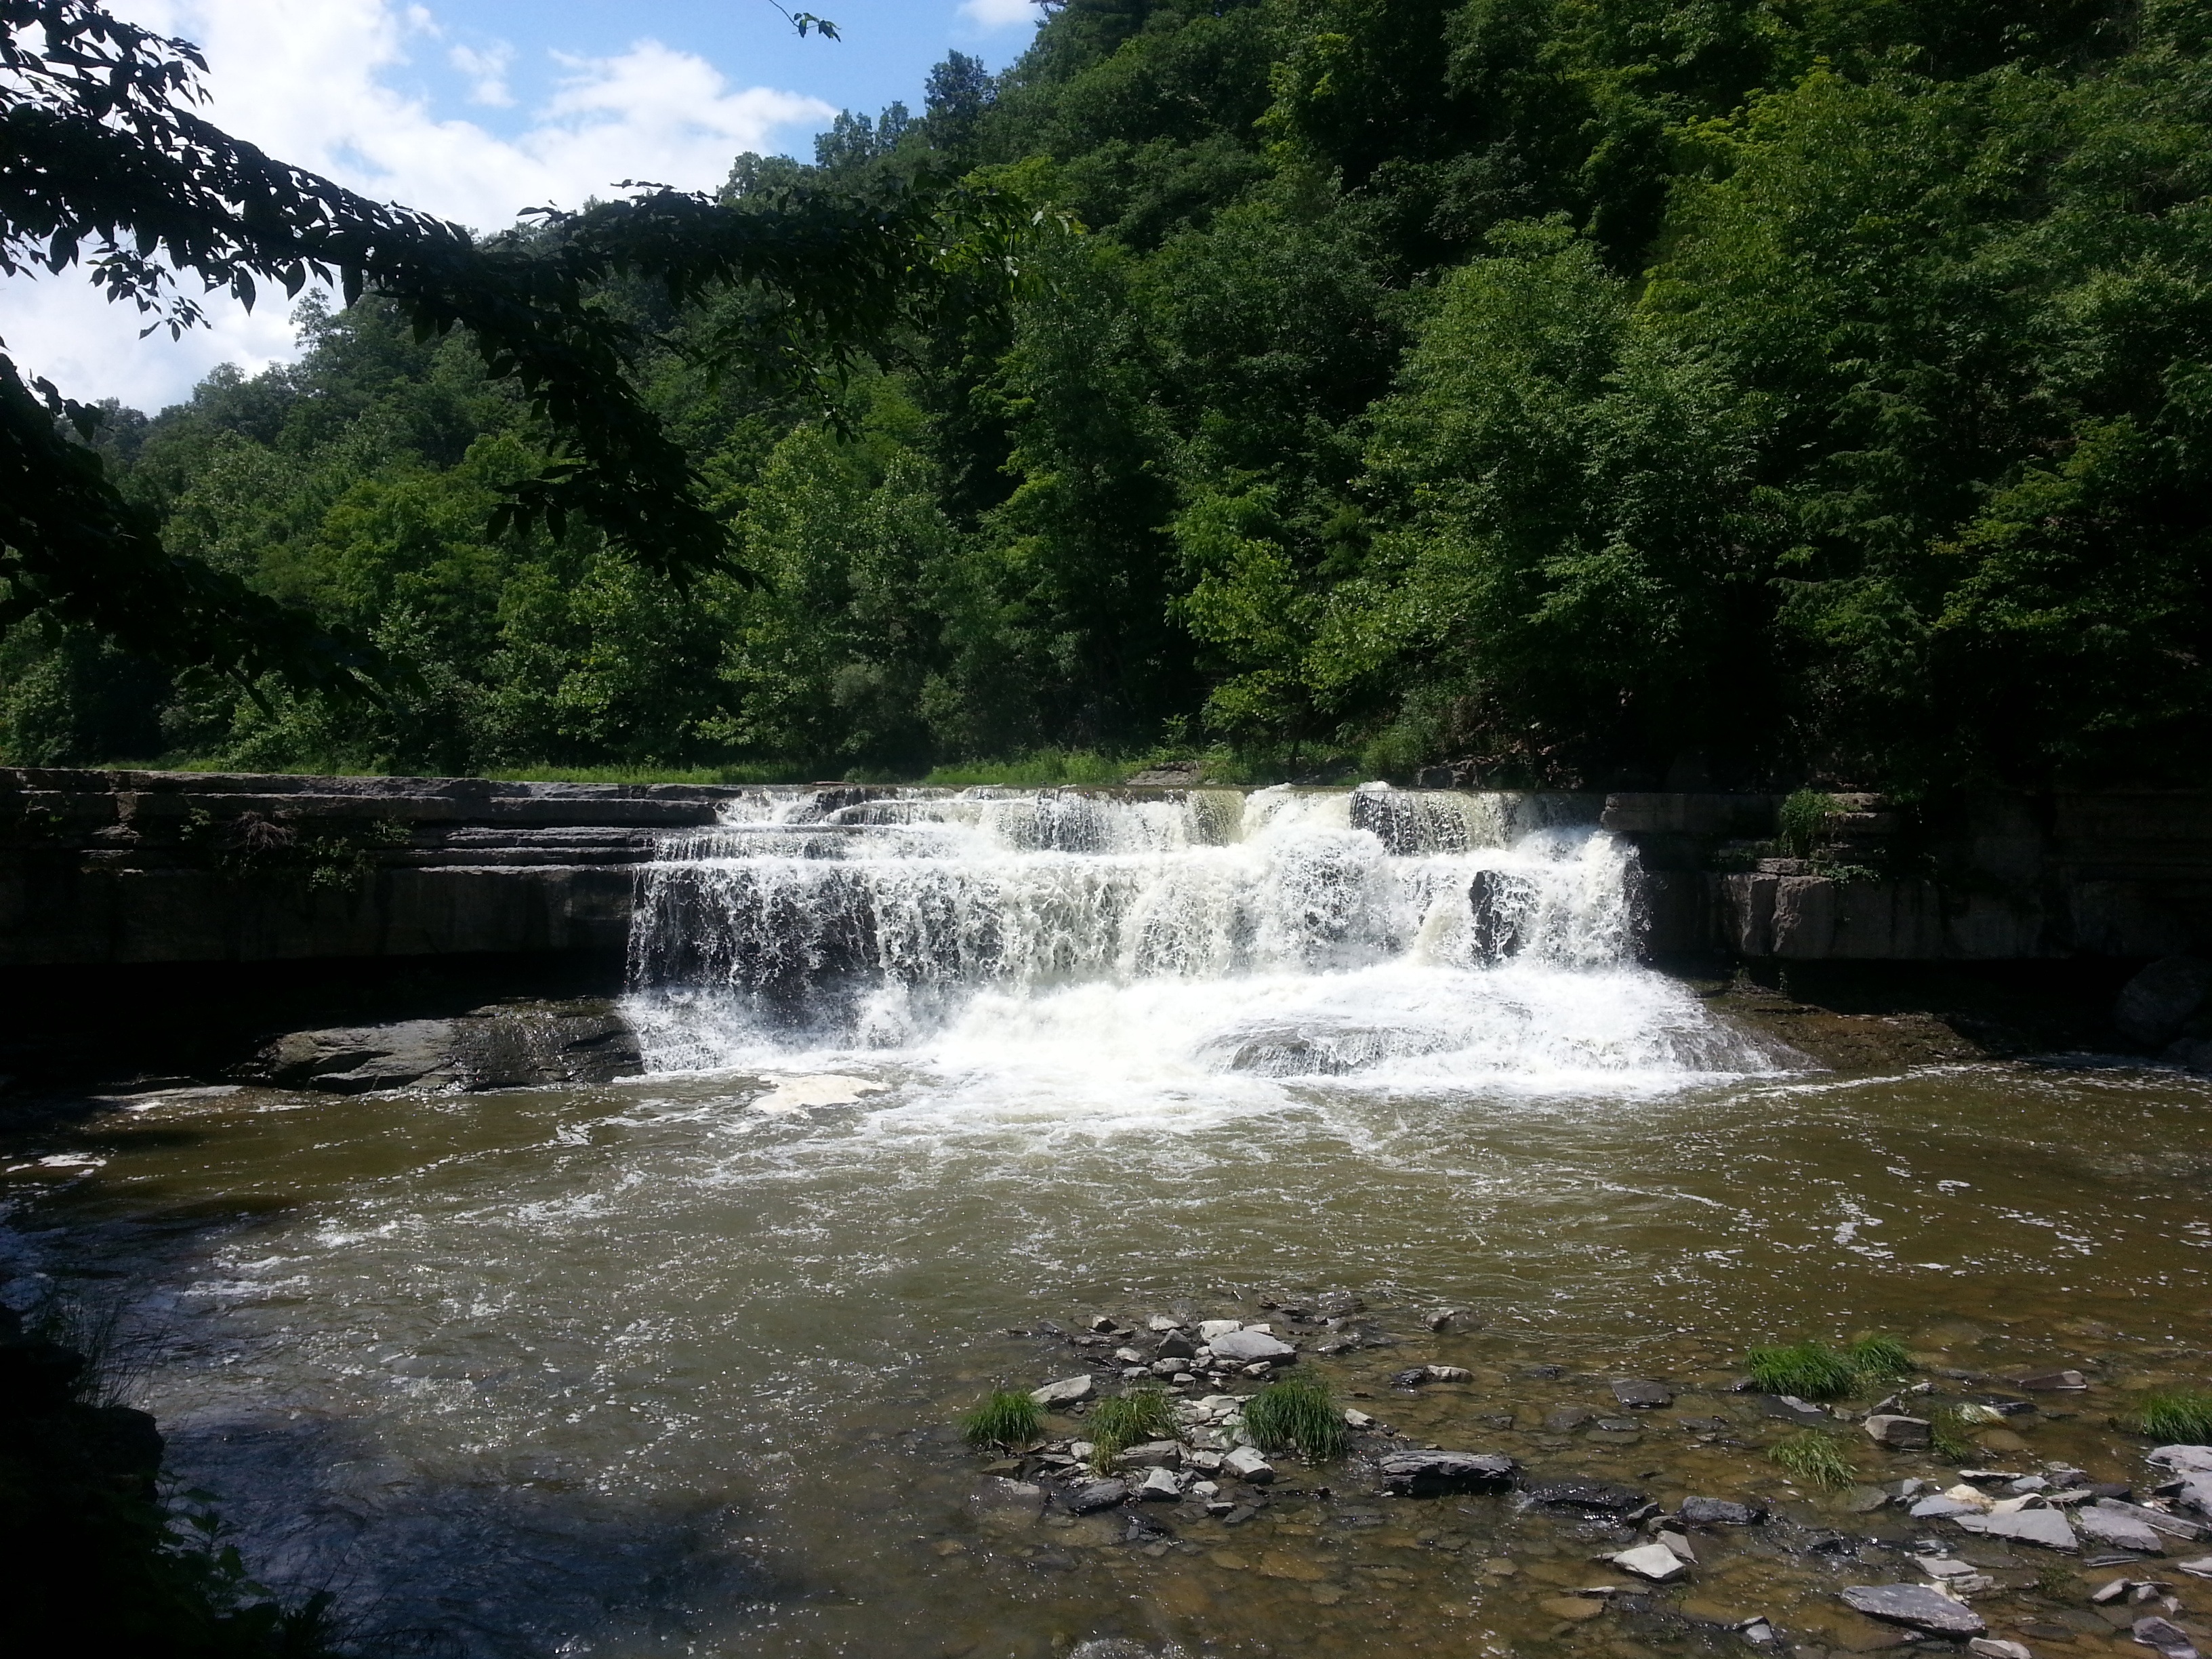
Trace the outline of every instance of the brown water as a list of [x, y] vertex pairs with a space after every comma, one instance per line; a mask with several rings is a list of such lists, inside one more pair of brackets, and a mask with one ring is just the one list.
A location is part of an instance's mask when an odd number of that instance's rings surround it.
[[[1893, 1331], [1925, 1363], [2001, 1378], [2074, 1364], [2095, 1382], [1990, 1434], [1984, 1460], [2011, 1468], [2072, 1460], [2100, 1479], [2142, 1480], [2141, 1443], [2107, 1426], [2136, 1390], [2212, 1374], [2212, 1085], [2149, 1069], [1984, 1065], [1894, 1078], [1750, 1077], [1607, 1092], [1287, 1083], [1208, 1110], [1026, 1113], [1004, 1087], [965, 1112], [957, 1088], [901, 1078], [858, 1105], [761, 1113], [762, 1079], [724, 1074], [544, 1092], [343, 1099], [257, 1091], [143, 1096], [7, 1147], [11, 1302], [51, 1289], [122, 1304], [159, 1349], [138, 1398], [162, 1419], [179, 1476], [216, 1491], [262, 1577], [289, 1589], [335, 1588], [362, 1633], [395, 1650], [475, 1655], [1046, 1656], [1117, 1638], [1156, 1654], [1650, 1656], [1752, 1650], [1724, 1623], [1765, 1613], [1798, 1650], [1860, 1650], [1892, 1638], [1839, 1607], [1838, 1585], [1921, 1581], [1894, 1547], [1936, 1534], [1999, 1580], [1976, 1605], [2041, 1654], [2132, 1653], [2082, 1593], [2111, 1575], [1795, 1489], [1762, 1453], [1782, 1429], [1728, 1386], [1752, 1341]], [[1628, 1581], [1591, 1557], [1622, 1546], [1606, 1528], [1483, 1498], [1384, 1499], [1356, 1466], [1297, 1469], [1241, 1524], [1148, 1504], [1165, 1534], [1127, 1538], [1127, 1512], [1079, 1520], [973, 1502], [983, 1467], [949, 1425], [990, 1384], [1041, 1382], [1081, 1369], [1065, 1340], [1006, 1332], [1174, 1310], [1260, 1320], [1268, 1302], [1352, 1291], [1397, 1346], [1311, 1363], [1352, 1401], [1419, 1443], [1509, 1451], [1534, 1473], [1623, 1480], [1661, 1498], [1765, 1493], [1781, 1509], [1770, 1526], [1700, 1534], [1689, 1583], [1577, 1607], [1563, 1590]], [[1606, 1378], [1664, 1378], [1680, 1396], [1635, 1432], [1542, 1431], [1556, 1406], [1611, 1407]], [[1953, 1474], [1924, 1454], [1888, 1453], [1844, 1431], [1866, 1480]], [[1473, 1368], [1474, 1382], [1394, 1390], [1389, 1373], [1431, 1359]], [[1440, 1304], [1469, 1309], [1481, 1328], [1431, 1335], [1417, 1316]], [[1844, 1554], [1808, 1548], [1831, 1528], [1854, 1541]]]

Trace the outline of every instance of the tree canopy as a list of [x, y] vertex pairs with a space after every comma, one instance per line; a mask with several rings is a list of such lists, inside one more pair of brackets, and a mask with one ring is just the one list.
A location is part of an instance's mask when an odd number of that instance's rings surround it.
[[[1045, 749], [1218, 753], [1258, 776], [1328, 763], [1391, 775], [1445, 762], [1494, 783], [1869, 787], [2191, 782], [2212, 728], [2212, 6], [2201, 0], [1065, 0], [1002, 75], [955, 52], [929, 75], [924, 108], [842, 116], [808, 162], [744, 155], [713, 198], [645, 195], [372, 270], [343, 309], [309, 308], [301, 362], [251, 379], [224, 374], [152, 419], [117, 411], [87, 447], [166, 554], [404, 665], [407, 689], [373, 708], [265, 679], [256, 702], [88, 613], [21, 623], [0, 644], [0, 747], [25, 758], [189, 755], [259, 764], [744, 766], [913, 775], [935, 764]], [[631, 401], [571, 409], [500, 342], [506, 311], [420, 310], [452, 285], [507, 297], [548, 341], [580, 329]], [[1009, 295], [1001, 241], [950, 259], [946, 218], [1018, 200], [1087, 233], [1030, 236]]]

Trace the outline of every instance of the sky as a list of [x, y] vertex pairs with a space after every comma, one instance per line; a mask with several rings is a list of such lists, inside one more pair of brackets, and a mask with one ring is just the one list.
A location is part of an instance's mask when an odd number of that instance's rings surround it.
[[[200, 45], [209, 60], [210, 118], [233, 134], [355, 189], [486, 229], [505, 226], [526, 206], [575, 206], [629, 178], [700, 190], [720, 184], [734, 155], [747, 150], [811, 157], [811, 138], [843, 107], [873, 114], [896, 100], [920, 112], [927, 70], [955, 47], [1000, 70], [1027, 46], [1038, 13], [1030, 0], [814, 0], [790, 7], [832, 19], [842, 38], [799, 37], [769, 0], [108, 0], [112, 12]], [[149, 412], [183, 399], [213, 367], [231, 361], [251, 371], [292, 355], [287, 306], [264, 304], [250, 315], [222, 295], [207, 302], [211, 324], [173, 343], [165, 334], [140, 341], [136, 311], [106, 305], [79, 276], [0, 283], [0, 335], [21, 367], [84, 401], [111, 396]]]

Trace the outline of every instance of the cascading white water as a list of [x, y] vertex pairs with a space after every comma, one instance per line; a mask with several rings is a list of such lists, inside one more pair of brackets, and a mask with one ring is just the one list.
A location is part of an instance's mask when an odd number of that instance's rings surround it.
[[1540, 1087], [1675, 1080], [1701, 1073], [1765, 1069], [1762, 1057], [1712, 1024], [1678, 987], [1635, 966], [1634, 855], [1571, 797], [1405, 792], [1371, 784], [1352, 793], [1198, 791], [1146, 800], [1079, 792], [825, 790], [742, 797], [716, 828], [670, 839], [647, 877], [631, 938], [634, 1007], [654, 1069], [782, 1068], [832, 1050], [991, 1074], [1049, 1097], [1055, 1077], [1087, 1097], [1106, 1079], [1182, 1089], [1204, 1079], [1338, 1079], [1425, 1088], [1471, 1080]]

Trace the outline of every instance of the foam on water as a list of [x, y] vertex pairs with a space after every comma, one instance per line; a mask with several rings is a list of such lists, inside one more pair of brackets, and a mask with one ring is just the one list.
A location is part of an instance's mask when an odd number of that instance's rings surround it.
[[655, 1072], [888, 1067], [901, 1073], [902, 1109], [957, 1096], [964, 1112], [1194, 1115], [1285, 1101], [1286, 1086], [1533, 1092], [1665, 1089], [1707, 1075], [1772, 1070], [1772, 1059], [1707, 1019], [1693, 997], [1634, 963], [1638, 924], [1633, 852], [1560, 797], [1395, 791], [1376, 784], [1353, 793], [1205, 791], [1137, 801], [1073, 792], [828, 790], [741, 799], [718, 828], [671, 839], [648, 873], [632, 934], [633, 1007]]

